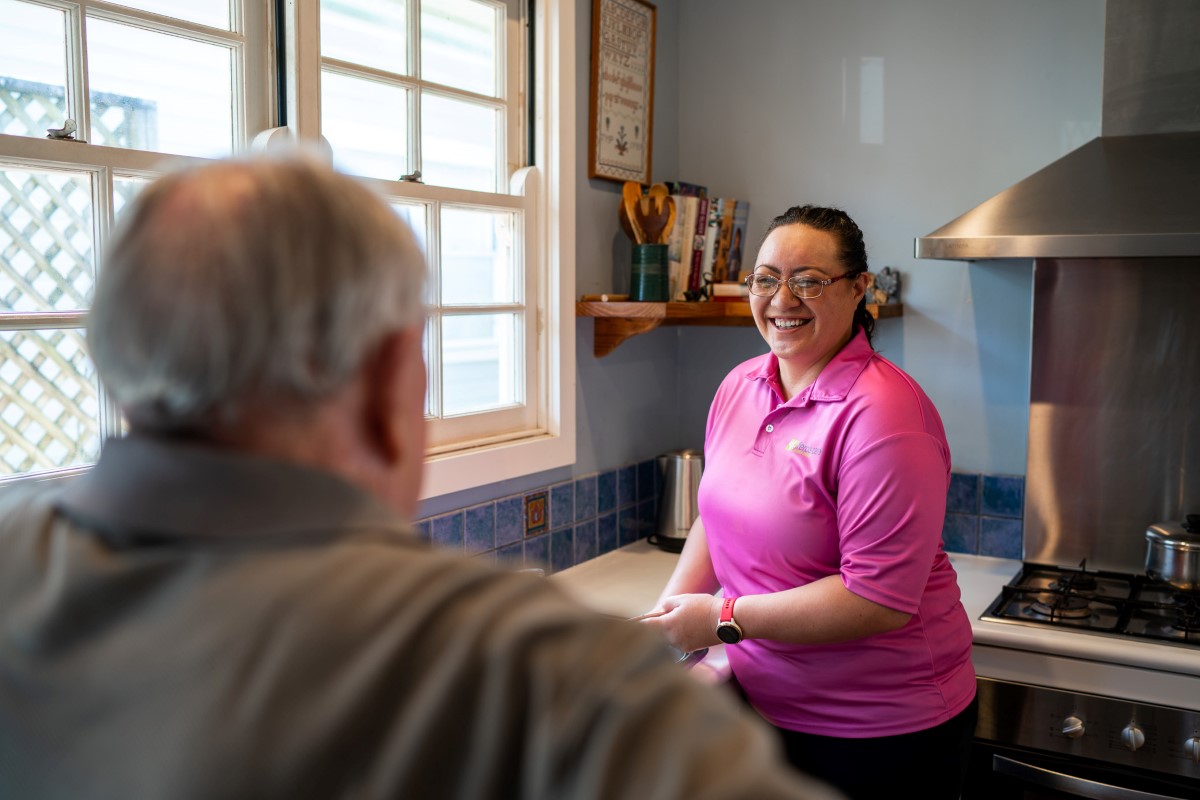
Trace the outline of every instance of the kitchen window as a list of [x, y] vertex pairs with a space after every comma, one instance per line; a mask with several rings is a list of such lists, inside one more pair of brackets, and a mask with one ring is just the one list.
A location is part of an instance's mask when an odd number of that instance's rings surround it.
[[[425, 342], [428, 382], [426, 413], [430, 435], [425, 496], [438, 495], [498, 480], [570, 463], [574, 459], [570, 357], [562, 352], [563, 318], [573, 306], [564, 290], [574, 267], [554, 244], [564, 220], [561, 209], [546, 202], [562, 196], [566, 178], [563, 162], [549, 163], [568, 136], [544, 120], [540, 129], [530, 115], [530, 65], [557, 46], [558, 37], [532, 37], [528, 5], [520, 0], [319, 0], [320, 59], [315, 89], [302, 83], [296, 97], [299, 120], [314, 119], [336, 167], [371, 180], [415, 230], [429, 262], [428, 321]], [[561, 108], [571, 80], [542, 67], [532, 84], [536, 109]], [[542, 22], [560, 19], [564, 3], [541, 3]], [[538, 153], [530, 167], [531, 140]]]
[[[275, 102], [287, 109], [289, 135], [326, 144], [337, 167], [375, 184], [416, 231], [430, 262], [427, 413], [431, 434], [424, 496], [434, 496], [574, 462], [573, 184], [574, 8], [567, 0], [540, 1], [531, 13], [520, 0], [298, 0], [284, 3], [267, 0], [0, 0], [0, 398], [0, 481], [72, 474], [96, 460], [103, 437], [120, 432], [121, 417], [106, 401], [84, 347], [84, 326], [97, 257], [120, 210], [149, 179], [175, 165], [247, 151], [258, 133], [270, 130]], [[277, 99], [276, 34], [284, 76]]]
[[147, 181], [173, 165], [245, 151], [254, 133], [266, 128], [269, 87], [268, 18], [264, 3], [219, 0], [129, 0], [117, 4], [85, 0], [0, 0], [0, 483], [27, 477], [58, 477], [84, 469], [97, 458], [103, 437], [120, 432], [121, 417], [106, 401], [84, 343], [84, 326], [101, 250], [116, 215]]

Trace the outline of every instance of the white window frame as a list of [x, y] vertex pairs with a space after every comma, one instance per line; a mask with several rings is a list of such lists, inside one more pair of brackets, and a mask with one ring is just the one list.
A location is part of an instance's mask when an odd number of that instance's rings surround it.
[[[231, 31], [221, 31], [180, 19], [165, 20], [154, 14], [94, 0], [39, 0], [35, 4], [66, 12], [67, 73], [66, 78], [67, 107], [75, 116], [80, 141], [88, 138], [90, 110], [89, 76], [87, 70], [86, 19], [90, 17], [126, 23], [152, 31], [185, 34], [197, 40], [230, 46], [235, 55], [233, 63], [234, 101], [234, 154], [248, 151], [256, 134], [268, 128], [275, 96], [275, 54], [269, 0], [237, 0], [231, 7]], [[92, 234], [98, 270], [104, 267], [98, 262], [112, 227], [114, 179], [151, 179], [170, 169], [207, 160], [189, 156], [27, 136], [0, 134], [0, 166], [35, 170], [72, 172], [90, 175], [92, 184], [93, 226]], [[67, 312], [39, 312], [3, 315], [0, 330], [78, 329], [85, 326], [87, 310]], [[0, 486], [24, 482], [68, 478], [88, 471], [92, 464], [0, 477]], [[122, 418], [101, 385], [99, 395], [99, 424], [101, 439], [121, 433]], [[253, 79], [260, 83], [257, 91], [248, 90]], [[255, 51], [253, 43], [261, 43], [260, 52]]]
[[[525, 297], [534, 337], [526, 343], [526, 366], [535, 376], [534, 388], [525, 399], [535, 417], [518, 432], [476, 436], [428, 452], [421, 499], [444, 495], [575, 463], [576, 451], [575, 396], [574, 240], [575, 192], [575, 0], [539, 0], [531, 4], [535, 36], [529, 47], [534, 59], [536, 91], [533, 119], [527, 124], [535, 143], [535, 167], [521, 169], [513, 177], [513, 207], [523, 208], [524, 268], [531, 280]], [[288, 76], [288, 126], [297, 140], [314, 142], [320, 141], [320, 79], [319, 0], [286, 0], [284, 25]], [[401, 192], [390, 182], [388, 192], [393, 198], [435, 204], [464, 194], [417, 184], [404, 184]], [[497, 205], [495, 196], [487, 195], [489, 207]]]

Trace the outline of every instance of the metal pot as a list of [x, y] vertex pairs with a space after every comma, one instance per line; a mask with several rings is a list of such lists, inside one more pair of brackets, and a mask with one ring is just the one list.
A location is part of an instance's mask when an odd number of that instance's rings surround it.
[[1182, 591], [1191, 592], [1200, 592], [1200, 514], [1188, 514], [1184, 522], [1167, 522], [1150, 526], [1145, 533], [1148, 543], [1145, 565], [1146, 573], [1152, 579], [1166, 583]]

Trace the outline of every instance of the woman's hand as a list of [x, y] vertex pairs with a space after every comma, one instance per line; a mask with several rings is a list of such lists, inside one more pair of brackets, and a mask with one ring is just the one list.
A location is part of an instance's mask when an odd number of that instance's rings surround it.
[[720, 643], [715, 631], [720, 611], [720, 599], [710, 594], [682, 594], [664, 598], [659, 604], [654, 613], [643, 618], [639, 623], [657, 629], [672, 646], [684, 652], [690, 652]]

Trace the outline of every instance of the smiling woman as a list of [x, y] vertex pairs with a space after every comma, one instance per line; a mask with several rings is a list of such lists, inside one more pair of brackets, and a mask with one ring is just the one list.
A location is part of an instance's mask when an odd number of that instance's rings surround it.
[[[749, 279], [751, 312], [770, 352], [737, 366], [722, 383], [711, 406], [704, 448], [706, 463], [699, 490], [699, 516], [652, 616], [639, 623], [660, 629], [674, 647], [686, 652], [724, 642], [735, 682], [751, 705], [776, 727], [794, 765], [837, 786], [853, 799], [909, 793], [927, 798], [957, 798], [975, 723], [975, 678], [970, 659], [971, 633], [954, 570], [940, 543], [951, 462], [939, 413], [915, 381], [871, 349], [872, 318], [866, 309], [867, 263], [862, 232], [840, 209], [799, 206], [772, 220]], [[723, 607], [711, 594], [721, 588]]]

